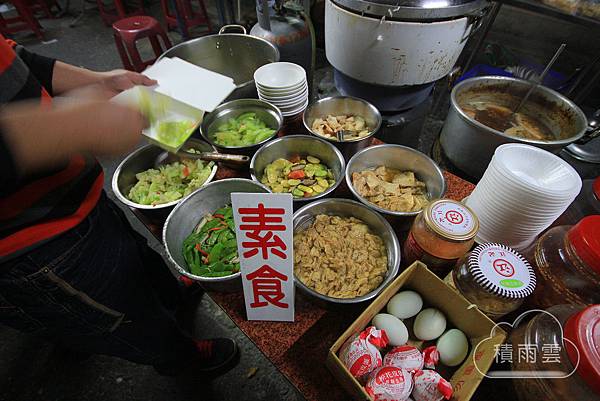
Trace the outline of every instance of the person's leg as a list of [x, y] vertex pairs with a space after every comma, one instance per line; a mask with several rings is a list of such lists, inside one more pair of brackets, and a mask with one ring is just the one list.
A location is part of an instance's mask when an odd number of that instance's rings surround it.
[[0, 322], [28, 332], [33, 332], [67, 347], [80, 351], [118, 356], [138, 363], [162, 365], [195, 357], [196, 344], [181, 334], [174, 320], [174, 307], [179, 299], [178, 285], [158, 254], [150, 250], [131, 228], [120, 213], [103, 197], [94, 212], [78, 227], [25, 255], [0, 266]]

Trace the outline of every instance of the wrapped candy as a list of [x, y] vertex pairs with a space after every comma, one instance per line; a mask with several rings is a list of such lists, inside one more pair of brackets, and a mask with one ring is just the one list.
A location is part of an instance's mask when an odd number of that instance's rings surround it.
[[422, 370], [424, 365], [424, 359], [423, 355], [416, 347], [408, 345], [402, 345], [404, 346], [395, 347], [386, 354], [383, 361], [383, 366], [392, 366], [405, 369], [411, 373], [413, 373], [417, 370]]
[[440, 355], [438, 351], [436, 346], [431, 346], [424, 349], [423, 352], [424, 367], [428, 369], [435, 369], [438, 364], [440, 359]]
[[342, 362], [354, 377], [359, 378], [371, 372], [382, 365], [382, 357], [378, 347], [382, 348], [386, 346], [388, 342], [387, 334], [382, 330], [377, 330], [373, 325], [355, 336], [348, 339], [341, 349], [339, 355]]
[[451, 398], [453, 391], [451, 384], [436, 372], [432, 370], [422, 370], [415, 372], [413, 377], [414, 383], [414, 387], [412, 393], [412, 398], [416, 401], [441, 401], [445, 398], [447, 400]]
[[404, 369], [391, 366], [384, 366], [371, 373], [368, 381], [365, 387], [366, 391], [374, 401], [404, 401], [409, 399], [412, 390], [413, 382], [411, 373]]

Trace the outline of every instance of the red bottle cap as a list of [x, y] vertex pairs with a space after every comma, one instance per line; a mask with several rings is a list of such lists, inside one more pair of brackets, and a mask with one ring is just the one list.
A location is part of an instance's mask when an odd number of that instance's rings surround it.
[[600, 176], [596, 178], [595, 178], [592, 185], [593, 192], [597, 199], [600, 200]]
[[568, 231], [568, 238], [576, 253], [583, 262], [599, 274], [600, 274], [600, 215], [592, 215], [583, 218], [583, 219]]
[[[600, 305], [592, 305], [571, 316], [567, 321], [564, 327], [564, 337], [572, 341], [579, 351], [580, 358], [577, 373], [597, 394], [600, 394]], [[567, 350], [569, 357], [574, 366], [577, 361], [577, 351], [572, 347], [568, 345]]]

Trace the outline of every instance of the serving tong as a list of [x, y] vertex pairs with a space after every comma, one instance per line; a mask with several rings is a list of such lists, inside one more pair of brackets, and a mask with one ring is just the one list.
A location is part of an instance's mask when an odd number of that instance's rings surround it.
[[249, 156], [244, 155], [217, 153], [219, 152], [190, 152], [187, 150], [181, 149], [176, 152], [177, 153], [163, 152], [156, 158], [154, 165], [155, 169], [164, 164], [179, 161], [183, 158], [192, 159], [200, 159], [205, 161], [224, 162], [232, 164], [241, 165], [247, 164], [250, 160]]

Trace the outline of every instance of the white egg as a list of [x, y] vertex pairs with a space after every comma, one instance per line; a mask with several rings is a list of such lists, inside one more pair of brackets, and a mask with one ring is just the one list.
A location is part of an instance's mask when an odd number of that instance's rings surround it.
[[421, 297], [417, 292], [408, 290], [400, 292], [393, 296], [389, 301], [387, 305], [387, 312], [395, 316], [400, 319], [406, 319], [416, 315], [422, 309], [423, 301]]
[[439, 338], [436, 345], [439, 353], [441, 363], [447, 366], [456, 366], [463, 362], [468, 353], [469, 347], [469, 343], [467, 338], [463, 332], [457, 329], [450, 329]]
[[374, 316], [372, 323], [376, 328], [385, 331], [389, 340], [389, 344], [393, 346], [398, 346], [406, 344], [408, 340], [408, 330], [402, 321], [392, 315], [384, 313], [381, 313]]
[[434, 308], [428, 308], [421, 311], [417, 316], [414, 322], [413, 331], [416, 337], [421, 340], [426, 341], [437, 339], [445, 331], [446, 325], [446, 319], [443, 313]]

